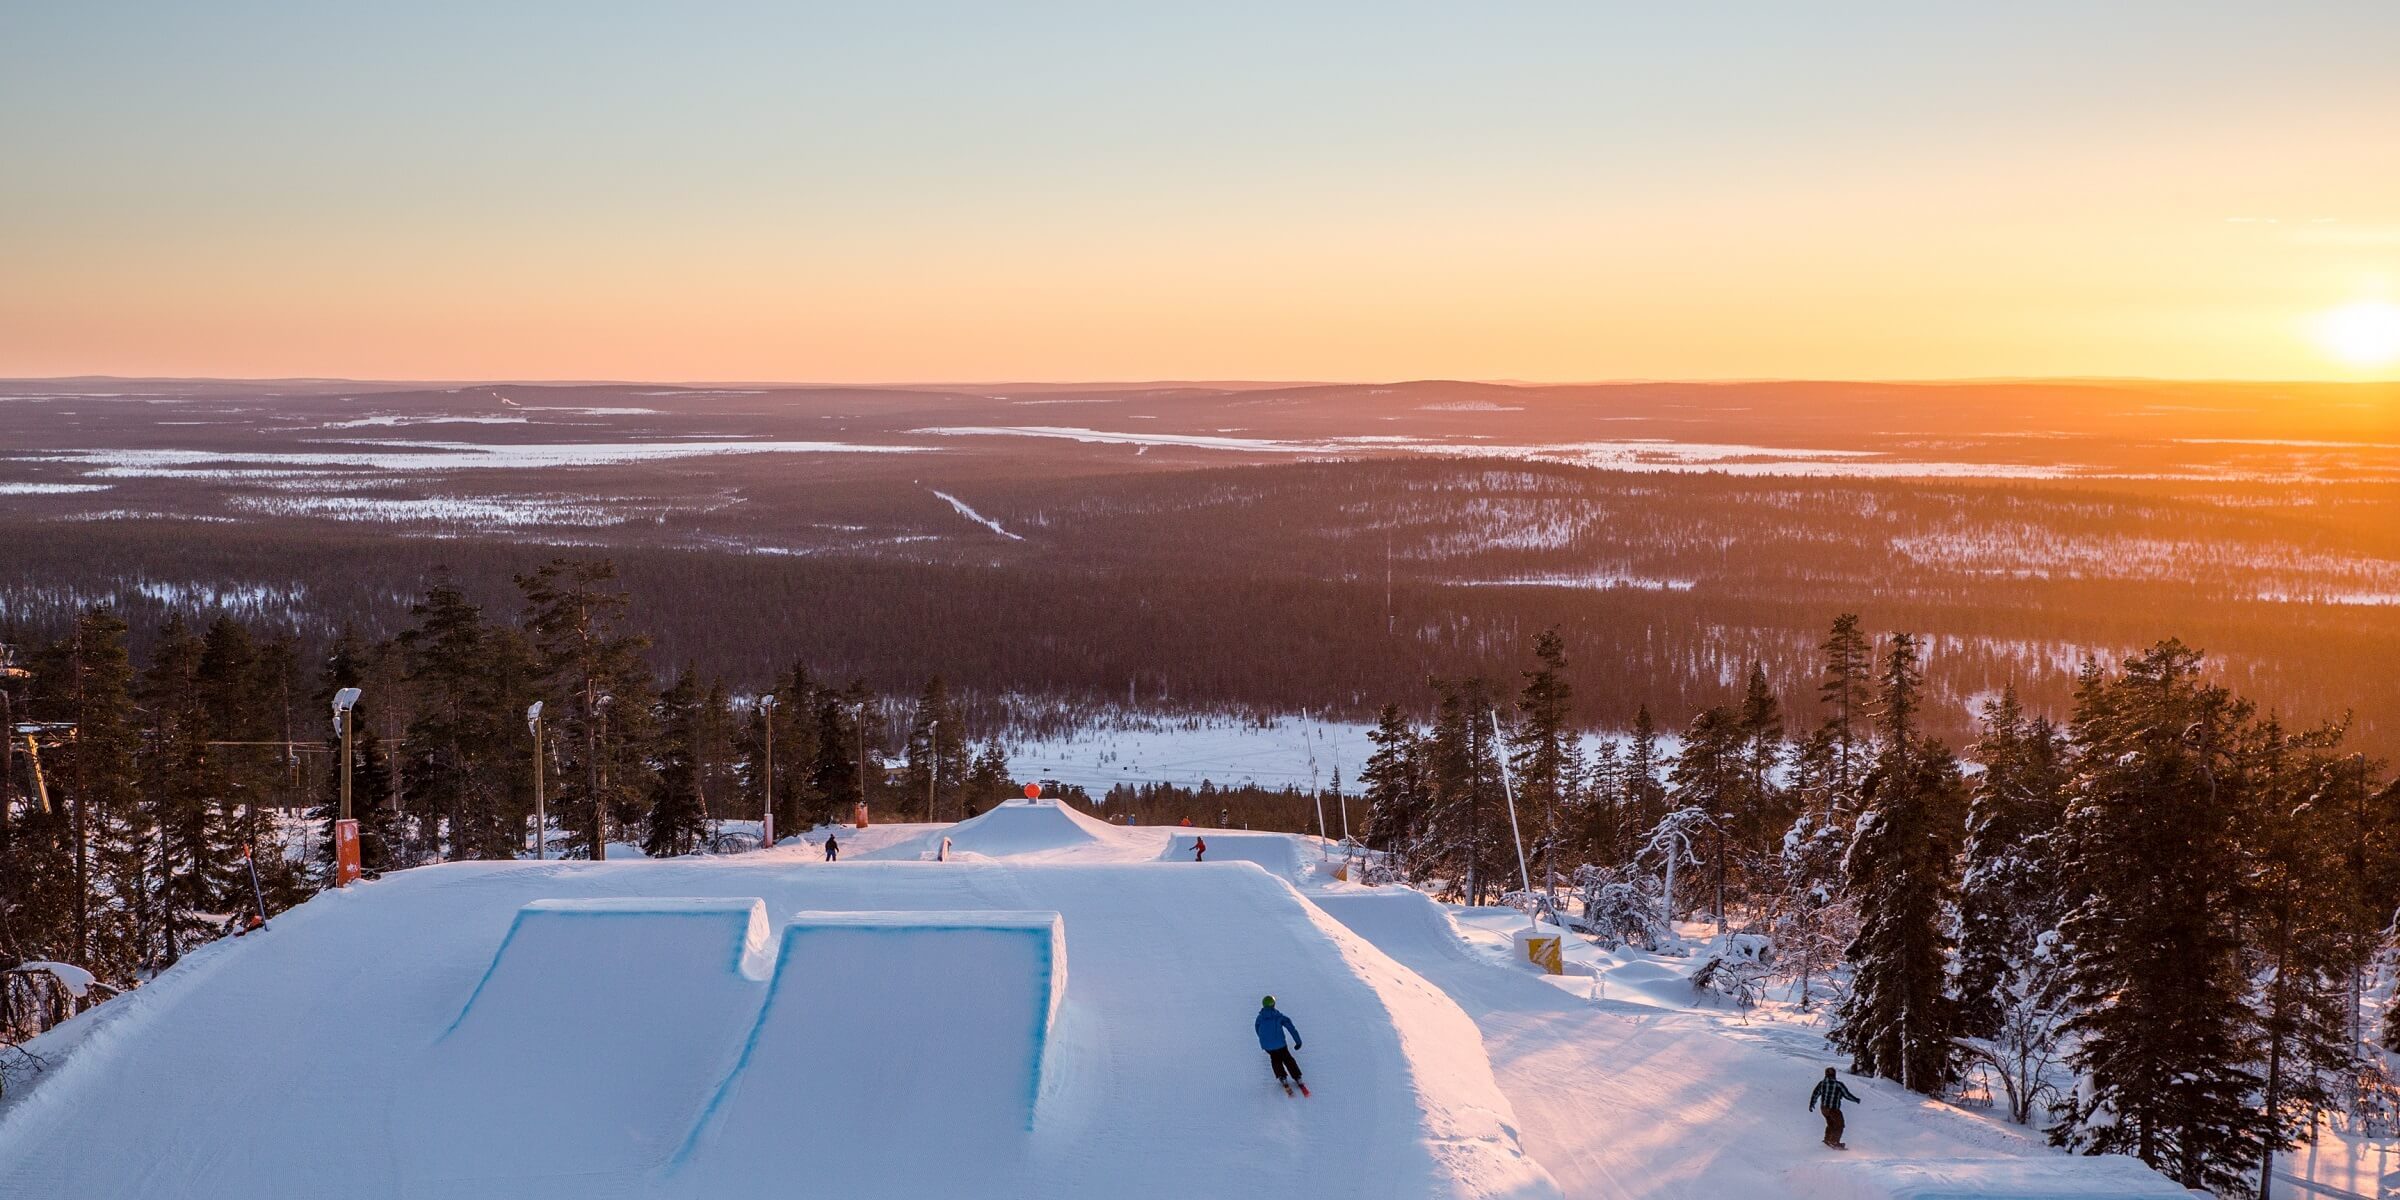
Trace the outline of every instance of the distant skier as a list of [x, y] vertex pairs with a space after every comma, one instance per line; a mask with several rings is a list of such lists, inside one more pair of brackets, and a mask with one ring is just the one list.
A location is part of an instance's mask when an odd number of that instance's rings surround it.
[[1838, 1079], [1836, 1069], [1828, 1066], [1823, 1080], [1812, 1090], [1808, 1107], [1813, 1110], [1821, 1109], [1825, 1124], [1824, 1144], [1830, 1148], [1847, 1149], [1843, 1139], [1846, 1122], [1840, 1107], [1844, 1100], [1858, 1102], [1862, 1099], [1852, 1092]]
[[1203, 862], [1207, 846], [1204, 838], [1196, 838], [1194, 850], [1195, 855], [1194, 862]]
[[833, 835], [829, 833], [825, 847], [824, 860], [828, 862], [838, 861], [839, 853], [838, 839]]
[[[1253, 1023], [1262, 1049], [1267, 1052], [1274, 1075], [1289, 1096], [1296, 1086], [1303, 1097], [1311, 1094], [1302, 1079], [1302, 1070], [1291, 1052], [1304, 1044], [1293, 1022], [1277, 1009], [1275, 996], [1267, 995], [1262, 1000], [1262, 1007]], [[1289, 1049], [1284, 1043], [1288, 1032], [1290, 1039]]]

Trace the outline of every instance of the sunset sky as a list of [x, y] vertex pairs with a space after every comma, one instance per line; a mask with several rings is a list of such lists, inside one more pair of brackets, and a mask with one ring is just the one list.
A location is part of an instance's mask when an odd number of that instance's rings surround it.
[[2400, 307], [2400, 4], [1440, 3], [351, 3], [14, 3], [0, 5], [0, 373], [695, 380], [1931, 378], [2063, 374], [2336, 379], [2400, 375]]

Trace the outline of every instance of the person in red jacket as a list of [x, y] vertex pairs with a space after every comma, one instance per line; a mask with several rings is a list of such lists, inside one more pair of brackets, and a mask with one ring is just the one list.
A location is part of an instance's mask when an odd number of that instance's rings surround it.
[[1194, 854], [1194, 862], [1203, 862], [1207, 846], [1204, 838], [1195, 838]]

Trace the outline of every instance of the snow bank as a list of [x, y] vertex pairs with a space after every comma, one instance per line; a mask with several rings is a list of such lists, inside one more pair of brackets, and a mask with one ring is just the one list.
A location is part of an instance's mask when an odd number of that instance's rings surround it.
[[1785, 1180], [1795, 1200], [2143, 1200], [2147, 1198], [2188, 1198], [2191, 1194], [2135, 1160], [2120, 1155], [2077, 1158], [1956, 1159], [1931, 1161], [1843, 1160], [1804, 1164], [1786, 1173]]
[[834, 1195], [907, 1197], [950, 1193], [958, 1187], [960, 1163], [972, 1163], [978, 1187], [1010, 1192], [1026, 1187], [1027, 1155], [1054, 1022], [1067, 986], [1067, 961], [1061, 917], [1055, 912], [801, 912], [785, 929], [772, 985], [737, 1060], [676, 1158], [704, 1195], [742, 1194], [757, 1178], [751, 1151], [783, 1142], [793, 1131], [795, 1100], [811, 1097], [805, 1122], [809, 1137], [828, 1147], [872, 1148], [898, 1129], [938, 1133], [944, 1153], [839, 1153], [817, 1156], [809, 1173], [812, 1185]]

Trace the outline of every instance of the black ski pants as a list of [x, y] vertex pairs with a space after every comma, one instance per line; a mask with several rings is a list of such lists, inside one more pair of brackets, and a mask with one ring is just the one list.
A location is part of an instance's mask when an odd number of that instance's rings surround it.
[[1827, 1106], [1822, 1109], [1826, 1129], [1824, 1143], [1829, 1146], [1841, 1144], [1844, 1136], [1845, 1117], [1839, 1108]]
[[1270, 1063], [1276, 1078], [1280, 1081], [1287, 1079], [1293, 1082], [1299, 1082], [1302, 1078], [1301, 1068], [1288, 1047], [1279, 1047], [1268, 1052]]

